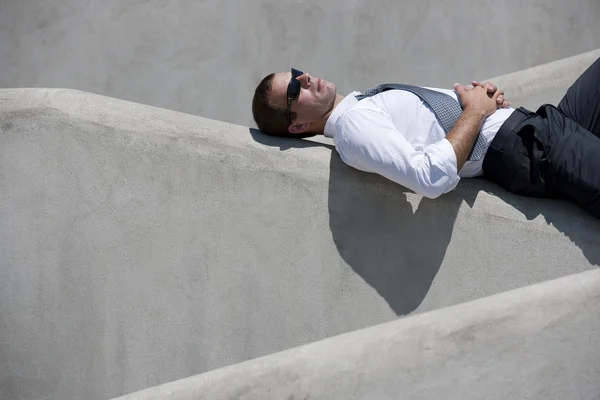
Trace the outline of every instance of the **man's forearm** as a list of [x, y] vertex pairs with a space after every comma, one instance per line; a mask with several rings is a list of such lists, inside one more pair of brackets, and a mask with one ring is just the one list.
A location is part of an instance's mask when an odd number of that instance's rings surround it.
[[455, 124], [446, 137], [452, 146], [456, 155], [458, 172], [460, 171], [465, 163], [474, 145], [486, 116], [486, 112], [475, 108], [466, 108], [457, 120]]

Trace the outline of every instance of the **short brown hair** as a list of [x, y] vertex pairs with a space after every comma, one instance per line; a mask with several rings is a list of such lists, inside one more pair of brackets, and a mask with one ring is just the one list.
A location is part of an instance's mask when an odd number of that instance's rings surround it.
[[[264, 78], [255, 89], [252, 105], [252, 111], [254, 119], [259, 129], [264, 133], [268, 135], [275, 136], [297, 138], [303, 138], [315, 136], [313, 133], [295, 134], [289, 132], [288, 127], [287, 110], [286, 105], [282, 106], [273, 103], [270, 98], [275, 73], [271, 73]], [[290, 117], [292, 121], [296, 118], [296, 113], [290, 111]]]

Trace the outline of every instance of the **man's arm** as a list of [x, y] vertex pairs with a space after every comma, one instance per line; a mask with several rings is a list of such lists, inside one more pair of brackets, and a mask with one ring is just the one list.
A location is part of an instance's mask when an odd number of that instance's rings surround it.
[[336, 149], [345, 163], [357, 169], [381, 175], [419, 194], [429, 198], [435, 198], [453, 189], [460, 179], [457, 173], [454, 149], [446, 139], [431, 144], [420, 150], [416, 150], [393, 124], [391, 116], [382, 110], [364, 109], [352, 109], [343, 118], [341, 131], [336, 137]]
[[498, 108], [497, 101], [498, 97], [503, 95], [503, 91], [496, 91], [492, 96], [488, 96], [488, 83], [484, 87], [478, 86], [472, 89], [455, 83], [454, 87], [458, 95], [463, 111], [453, 127], [447, 135], [446, 138], [452, 146], [456, 155], [457, 166], [458, 172], [462, 169], [474, 145], [484, 121], [490, 115]]
[[[429, 198], [435, 198], [453, 189], [460, 180], [458, 172], [468, 157], [485, 118], [501, 105], [496, 102], [502, 92], [487, 95], [485, 87], [470, 89], [464, 87], [456, 89], [464, 111], [449, 134], [442, 140], [428, 145], [417, 151], [396, 128], [389, 113], [382, 110], [364, 109], [354, 109], [348, 112], [343, 119], [341, 132], [336, 136], [336, 149], [345, 163], [357, 169], [381, 175], [417, 193]], [[487, 110], [490, 101], [492, 105], [491, 111]], [[457, 160], [462, 160], [458, 166]]]

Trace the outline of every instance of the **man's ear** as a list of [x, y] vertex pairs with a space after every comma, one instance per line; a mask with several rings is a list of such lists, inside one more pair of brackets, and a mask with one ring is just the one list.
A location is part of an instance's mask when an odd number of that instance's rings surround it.
[[290, 125], [288, 129], [290, 133], [295, 133], [297, 134], [306, 132], [310, 126], [310, 123], [306, 122], [308, 123], [296, 124], [294, 124]]

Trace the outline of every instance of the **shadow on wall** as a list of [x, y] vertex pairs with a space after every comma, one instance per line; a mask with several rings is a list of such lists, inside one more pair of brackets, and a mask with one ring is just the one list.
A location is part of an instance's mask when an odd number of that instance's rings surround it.
[[282, 151], [292, 147], [303, 148], [322, 146], [331, 149], [330, 172], [328, 202], [330, 229], [339, 254], [356, 272], [384, 298], [397, 315], [405, 315], [415, 310], [424, 299], [444, 259], [459, 209], [463, 201], [472, 206], [479, 191], [491, 193], [517, 209], [531, 220], [541, 215], [576, 244], [592, 264], [600, 265], [600, 221], [574, 205], [560, 200], [534, 199], [514, 195], [483, 179], [462, 180], [458, 189], [434, 200], [423, 198], [414, 212], [406, 197], [406, 189], [374, 174], [363, 173], [344, 164], [332, 145], [304, 140], [273, 138], [251, 128], [252, 137], [259, 143], [279, 147]]
[[531, 198], [515, 195], [488, 181], [477, 179], [481, 190], [498, 197], [522, 213], [528, 221], [542, 215], [548, 224], [553, 226], [571, 240], [582, 252], [590, 264], [600, 266], [600, 220], [576, 205], [566, 200]]
[[465, 193], [452, 193], [434, 200], [423, 198], [415, 211], [407, 199], [404, 187], [394, 184], [375, 174], [367, 174], [346, 166], [336, 152], [331, 152], [329, 194], [328, 198], [329, 222], [335, 244], [342, 258], [370, 285], [385, 299], [398, 316], [407, 314], [415, 310], [425, 298], [446, 254], [457, 215]]

